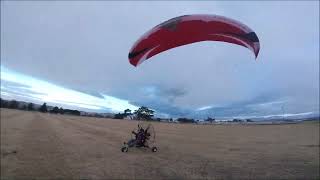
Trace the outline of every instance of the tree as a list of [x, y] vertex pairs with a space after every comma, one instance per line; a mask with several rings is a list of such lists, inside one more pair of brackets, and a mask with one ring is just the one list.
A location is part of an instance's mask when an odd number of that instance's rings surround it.
[[124, 110], [124, 114], [127, 116], [133, 114], [130, 112], [133, 112], [129, 109], [125, 109], [127, 110]]
[[130, 119], [132, 119], [132, 115], [133, 115], [131, 110], [130, 109], [126, 109], [125, 111], [124, 109], [124, 115], [123, 113], [124, 117], [124, 118], [129, 116]]
[[59, 109], [56, 105], [50, 112], [50, 113], [54, 113], [55, 114], [59, 113]]
[[48, 111], [47, 108], [46, 103], [44, 103], [39, 109], [40, 112], [46, 113]]
[[131, 116], [132, 114], [130, 109], [126, 109], [125, 108], [124, 113], [121, 113], [115, 114], [113, 118], [116, 119], [124, 119], [126, 117], [130, 116], [131, 119], [132, 117]]
[[61, 106], [58, 111], [60, 114], [64, 114], [64, 110]]
[[27, 110], [27, 105], [24, 104], [21, 108], [23, 110]]
[[114, 115], [114, 119], [123, 119], [124, 118], [124, 114], [119, 113]]
[[154, 113], [153, 115], [154, 111], [147, 108], [148, 107], [143, 106], [141, 107], [137, 110], [134, 113], [139, 120], [151, 120], [154, 115]]
[[9, 102], [6, 100], [1, 99], [1, 108], [8, 108]]
[[77, 110], [73, 110], [72, 113], [74, 115], [80, 116], [81, 114], [81, 112]]
[[213, 118], [209, 118], [209, 117], [204, 121], [211, 122], [209, 123], [215, 122], [215, 119]]
[[240, 119], [233, 119], [233, 122], [242, 122], [242, 120]]
[[13, 109], [17, 109], [19, 105], [17, 101], [15, 100], [11, 100], [9, 103], [9, 108]]
[[63, 113], [66, 114], [75, 115], [80, 116], [81, 115], [80, 111], [76, 110], [67, 109], [63, 109]]
[[182, 118], [178, 118], [177, 120], [178, 122], [187, 123], [195, 123], [195, 120], [194, 119]]
[[27, 110], [32, 111], [34, 110], [34, 104], [32, 103], [28, 103], [27, 108]]

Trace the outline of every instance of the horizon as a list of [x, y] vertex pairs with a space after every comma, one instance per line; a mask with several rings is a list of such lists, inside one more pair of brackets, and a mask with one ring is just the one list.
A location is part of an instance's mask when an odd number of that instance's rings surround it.
[[[226, 117], [220, 117], [216, 119], [215, 117], [197, 118], [190, 118], [196, 121], [204, 122], [205, 120], [209, 118], [213, 118], [215, 122], [226, 122], [234, 120], [248, 120], [263, 121], [267, 121], [271, 120], [280, 121], [285, 120], [283, 121], [290, 120], [300, 120], [318, 118], [319, 121], [320, 114], [319, 114], [312, 112], [304, 112], [306, 113], [288, 114], [274, 114], [266, 116], [248, 116]], [[40, 107], [46, 104], [47, 108], [49, 107], [48, 112], [54, 108], [56, 107], [60, 109], [61, 108], [65, 110], [68, 110], [68, 107], [63, 108], [63, 107], [56, 104], [54, 104], [43, 102], [43, 104], [33, 103], [35, 102], [29, 102], [21, 100], [11, 99], [4, 99], [1, 97], [2, 102], [3, 100], [9, 102], [14, 101], [21, 102], [23, 103], [36, 105]], [[104, 112], [88, 111], [84, 110], [74, 109], [70, 108], [69, 110], [76, 110], [83, 113], [88, 114], [99, 114], [101, 115], [106, 114], [110, 114], [114, 115], [122, 113], [120, 112]], [[153, 119], [155, 118], [159, 118], [163, 120], [166, 120], [171, 119], [176, 120], [180, 118], [187, 118], [185, 117], [171, 117], [157, 116], [157, 115], [152, 117]], [[22, 110], [28, 110], [26, 109], [21, 109], [21, 104], [18, 104], [18, 107], [15, 109]], [[35, 109], [32, 111], [37, 111], [41, 109]], [[3, 108], [7, 108], [11, 109], [9, 107], [5, 107]], [[85, 115], [79, 115], [82, 116], [87, 116]]]

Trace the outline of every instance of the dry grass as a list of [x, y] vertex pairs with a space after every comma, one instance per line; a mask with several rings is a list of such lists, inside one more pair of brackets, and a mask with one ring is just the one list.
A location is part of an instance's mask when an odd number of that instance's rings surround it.
[[130, 131], [137, 126], [137, 121], [103, 119], [47, 114], [1, 109], [1, 179], [59, 179], [191, 179], [319, 179], [319, 122], [310, 122], [298, 124], [278, 125], [201, 125], [181, 124], [153, 123], [157, 133], [158, 152], [154, 153], [144, 149], [130, 149], [128, 153], [122, 153], [120, 149], [122, 142], [130, 138]]

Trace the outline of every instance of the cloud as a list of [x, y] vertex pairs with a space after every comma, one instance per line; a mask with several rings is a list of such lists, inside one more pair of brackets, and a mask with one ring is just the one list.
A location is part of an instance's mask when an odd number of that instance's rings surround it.
[[[26, 75], [73, 91], [94, 99], [90, 104], [99, 104], [110, 109], [103, 94], [123, 100], [123, 103], [134, 102], [136, 106], [144, 105], [153, 108], [162, 113], [173, 115], [204, 116], [196, 109], [205, 110], [219, 116], [244, 114], [264, 115], [278, 113], [283, 105], [287, 113], [294, 113], [319, 111], [319, 1], [275, 2], [212, 2], [208, 1], [194, 2], [169, 2], [165, 1], [151, 2], [142, 1], [136, 2], [97, 1], [93, 2], [81, 1], [68, 2], [58, 1], [53, 2], [45, 1], [3, 1], [1, 5], [1, 65]], [[233, 18], [246, 24], [256, 32], [261, 42], [261, 50], [256, 62], [250, 51], [242, 47], [220, 42], [206, 42], [196, 43], [169, 50], [153, 57], [137, 68], [130, 65], [127, 58], [130, 48], [141, 35], [156, 25], [173, 17], [188, 14], [213, 14]], [[31, 89], [39, 93], [47, 91], [43, 88], [40, 90]], [[22, 89], [11, 84], [12, 88]], [[81, 101], [88, 101], [85, 97]]]
[[[251, 116], [262, 116], [274, 113], [283, 113], [284, 108], [283, 110], [284, 105], [286, 105], [291, 101], [288, 99], [284, 99], [280, 96], [278, 96], [274, 94], [267, 93], [267, 94], [260, 95], [251, 99], [234, 103], [217, 106], [212, 106], [202, 107], [198, 109], [197, 110], [194, 117], [203, 117], [201, 118], [212, 117], [223, 118], [228, 117]], [[286, 111], [288, 110], [287, 108]]]
[[1, 85], [2, 87], [11, 88], [29, 88], [30, 86], [28, 85], [17, 83], [9, 81], [3, 80], [1, 81]]
[[203, 106], [205, 107], [201, 107], [197, 109], [197, 111], [201, 111], [205, 110], [210, 109], [213, 107], [211, 106]]
[[23, 98], [23, 100], [41, 101], [54, 104], [59, 104], [65, 106], [90, 110], [106, 111], [111, 112], [117, 112], [122, 111], [128, 108], [133, 110], [138, 108], [127, 101], [114, 97], [108, 95], [102, 94], [102, 98], [70, 89], [67, 89], [63, 87], [41, 80], [19, 73], [14, 72], [7, 68], [1, 66], [1, 82], [7, 82], [6, 84], [16, 85], [14, 86], [1, 85], [1, 95], [15, 97]]
[[164, 101], [166, 101], [169, 103], [174, 103], [175, 99], [182, 97], [187, 94], [187, 91], [185, 89], [176, 87], [165, 87], [153, 85], [149, 86], [148, 86], [140, 88], [141, 92], [140, 93], [144, 96], [148, 98], [152, 98]]

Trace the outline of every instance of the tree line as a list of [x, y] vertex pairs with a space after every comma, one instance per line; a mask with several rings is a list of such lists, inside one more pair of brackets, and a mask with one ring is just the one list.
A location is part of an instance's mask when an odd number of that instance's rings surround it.
[[48, 108], [47, 104], [45, 103], [44, 103], [40, 106], [36, 104], [32, 103], [18, 102], [20, 101], [12, 100], [5, 100], [1, 98], [0, 97], [1, 104], [1, 108], [17, 109], [21, 110], [34, 111], [38, 111], [44, 113], [63, 114], [78, 115], [82, 114], [78, 110], [64, 109], [61, 107], [60, 108], [56, 106], [52, 108]]
[[[21, 101], [11, 100], [5, 100], [1, 98], [0, 97], [1, 103], [1, 108], [17, 109], [21, 110], [34, 111], [38, 111], [43, 113], [64, 114], [76, 115], [80, 116], [81, 112], [77, 110], [67, 109], [63, 109], [61, 106], [60, 108], [56, 106], [55, 107], [51, 107], [49, 108], [45, 102], [41, 106], [33, 103], [19, 102]], [[122, 113], [115, 114], [113, 118], [116, 119], [123, 119], [129, 117], [130, 119], [145, 120], [152, 120], [152, 119], [154, 115], [154, 111], [144, 106], [143, 106], [133, 112], [129, 109], [124, 110], [124, 112]], [[100, 115], [99, 114], [95, 114], [95, 117]]]
[[[114, 119], [122, 119], [127, 118], [141, 120], [152, 120], [159, 121], [162, 119], [158, 118], [154, 119], [154, 111], [144, 106], [141, 107], [133, 112], [129, 109], [124, 110], [124, 112], [122, 113], [115, 114]], [[181, 123], [197, 123], [197, 120], [196, 120], [189, 118], [179, 118], [175, 120]], [[214, 120], [216, 119], [208, 117], [205, 121], [212, 123], [216, 121]], [[168, 121], [172, 122], [173, 121], [172, 119], [168, 120]]]
[[[54, 107], [48, 107], [46, 103], [44, 103], [40, 106], [41, 105], [31, 103], [21, 102], [14, 100], [5, 100], [1, 98], [0, 97], [1, 103], [1, 108], [17, 109], [31, 111], [38, 111], [44, 113], [63, 114], [67, 114], [80, 116], [81, 112], [77, 110], [67, 109], [63, 109], [61, 106], [60, 108], [56, 106]], [[141, 106], [141, 107], [134, 111], [127, 109], [122, 113], [120, 113], [114, 114], [113, 118], [116, 119], [124, 119], [126, 118], [138, 120], [152, 120], [159, 121], [162, 119], [158, 118], [154, 118], [154, 113], [155, 111], [144, 106]], [[180, 117], [182, 118], [177, 118], [176, 121], [182, 123], [196, 123], [200, 120], [193, 120], [195, 119]], [[214, 118], [207, 117], [207, 119], [203, 120], [210, 123], [216, 122]], [[96, 114], [93, 116], [98, 117], [104, 117], [100, 114]], [[241, 120], [235, 119], [234, 118], [233, 122], [242, 122]], [[252, 122], [251, 120], [247, 120], [247, 122]], [[171, 119], [167, 121], [174, 121]]]

